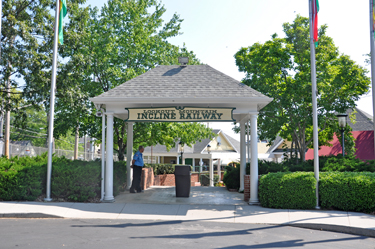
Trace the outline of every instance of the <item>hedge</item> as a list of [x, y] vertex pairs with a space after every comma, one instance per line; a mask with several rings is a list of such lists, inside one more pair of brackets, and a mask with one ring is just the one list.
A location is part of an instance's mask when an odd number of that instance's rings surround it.
[[[53, 157], [53, 164], [51, 182], [51, 197], [54, 199], [63, 199], [67, 201], [78, 201], [82, 202], [89, 201], [96, 198], [100, 198], [101, 174], [101, 165], [100, 161], [93, 161], [89, 162], [76, 160], [70, 160], [64, 157]], [[31, 201], [36, 199], [46, 191], [47, 156], [45, 152], [44, 156], [28, 157], [6, 159], [5, 157], [0, 158], [0, 199], [8, 201], [15, 200], [27, 200]], [[125, 162], [114, 162], [114, 195], [117, 195], [120, 191], [124, 189], [124, 183], [126, 179], [126, 167]]]
[[238, 190], [240, 186], [240, 166], [238, 165], [235, 167], [229, 166], [225, 167], [225, 170], [223, 178], [223, 182], [227, 188], [228, 189], [236, 189]]
[[[154, 172], [154, 175], [173, 174], [174, 174], [175, 170], [175, 168], [176, 164], [145, 164], [145, 167], [149, 168], [153, 168]], [[192, 170], [192, 166], [190, 166], [191, 168], [191, 172]]]
[[315, 207], [316, 203], [316, 198], [315, 194], [316, 186], [316, 180], [314, 177], [314, 173], [310, 172], [304, 172], [286, 173], [281, 172], [277, 173], [272, 173], [262, 176], [259, 182], [259, 199], [262, 206], [271, 208], [294, 209], [311, 209]]
[[[335, 209], [347, 211], [351, 211], [366, 212], [370, 213], [375, 211], [375, 173], [365, 172], [320, 172], [319, 191], [319, 199], [321, 207], [327, 209]], [[259, 184], [259, 198], [262, 206], [271, 208], [294, 209], [313, 209], [316, 204], [315, 188], [316, 182], [313, 172], [298, 172], [290, 173], [280, 172], [278, 173], [270, 173], [261, 177]]]
[[375, 212], [375, 173], [361, 172], [326, 172], [320, 174], [319, 189], [320, 202], [321, 207], [329, 209], [332, 208], [347, 211], [370, 212]]

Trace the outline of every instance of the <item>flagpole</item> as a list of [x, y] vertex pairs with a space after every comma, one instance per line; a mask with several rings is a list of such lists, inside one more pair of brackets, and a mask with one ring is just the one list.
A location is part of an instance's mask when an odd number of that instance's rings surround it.
[[310, 42], [311, 60], [311, 72], [312, 92], [312, 96], [313, 118], [313, 135], [314, 157], [314, 172], [316, 180], [316, 209], [320, 209], [319, 204], [319, 160], [318, 129], [317, 106], [317, 98], [316, 73], [315, 50], [315, 46], [313, 38], [313, 25], [312, 0], [308, 0], [309, 4], [310, 38]]
[[369, 2], [370, 16], [370, 35], [371, 59], [371, 71], [372, 91], [372, 97], [373, 107], [373, 111], [374, 139], [374, 154], [375, 152], [375, 106], [375, 93], [374, 95], [375, 87], [375, 51], [374, 36], [373, 29], [374, 31], [373, 22], [373, 0], [370, 0]]
[[51, 88], [50, 99], [50, 109], [49, 118], [48, 141], [48, 159], [47, 170], [46, 197], [43, 201], [52, 201], [51, 194], [51, 183], [52, 163], [52, 159], [53, 139], [54, 117], [55, 90], [56, 78], [57, 51], [58, 45], [58, 31], [59, 27], [58, 24], [59, 18], [60, 0], [56, 0], [55, 26], [54, 35], [53, 61], [52, 66]]

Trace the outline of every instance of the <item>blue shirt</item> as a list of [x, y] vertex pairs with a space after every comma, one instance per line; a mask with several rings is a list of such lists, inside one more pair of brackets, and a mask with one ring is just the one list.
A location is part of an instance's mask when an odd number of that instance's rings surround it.
[[142, 153], [139, 151], [138, 151], [134, 154], [133, 159], [134, 161], [135, 159], [134, 165], [142, 167], [144, 166], [143, 157]]

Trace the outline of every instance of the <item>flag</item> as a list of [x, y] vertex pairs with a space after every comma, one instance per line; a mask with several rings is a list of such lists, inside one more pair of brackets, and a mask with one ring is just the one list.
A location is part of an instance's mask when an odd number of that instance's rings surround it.
[[59, 24], [58, 35], [58, 39], [60, 44], [63, 44], [63, 20], [65, 17], [67, 13], [66, 0], [58, 0], [60, 1], [59, 18]]
[[319, 1], [317, 0], [312, 0], [312, 15], [313, 21], [312, 19], [313, 27], [313, 38], [316, 48], [318, 45], [318, 19], [319, 5]]

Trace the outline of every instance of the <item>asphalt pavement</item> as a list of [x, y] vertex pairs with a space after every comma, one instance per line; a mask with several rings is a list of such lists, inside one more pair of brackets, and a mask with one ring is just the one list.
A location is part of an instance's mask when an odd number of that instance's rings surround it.
[[0, 219], [0, 233], [1, 239], [0, 248], [36, 248], [40, 249], [49, 248], [53, 249], [58, 248], [100, 249], [107, 248], [160, 248], [164, 249], [173, 248], [221, 248], [225, 249], [238, 248], [322, 248], [338, 248], [343, 249], [348, 248], [375, 249], [375, 238], [340, 233], [274, 225], [254, 224], [246, 224], [215, 222], [189, 221], [114, 220], [102, 219]]

